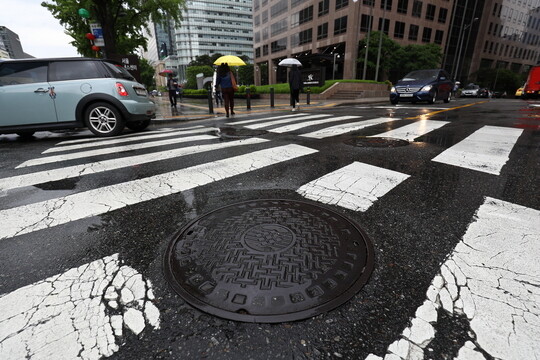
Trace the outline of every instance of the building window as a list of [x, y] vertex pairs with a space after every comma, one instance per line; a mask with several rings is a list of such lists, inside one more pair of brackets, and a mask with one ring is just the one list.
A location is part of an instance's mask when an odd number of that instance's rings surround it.
[[398, 13], [407, 14], [408, 8], [408, 6], [409, 0], [399, 0], [398, 3], [397, 11]]
[[436, 11], [436, 6], [431, 4], [428, 4], [427, 6], [426, 15], [426, 19], [429, 20], [434, 20]]
[[415, 41], [418, 39], [419, 27], [420, 26], [411, 24], [409, 28], [409, 35], [408, 39], [411, 40]]
[[423, 5], [421, 1], [415, 0], [413, 3], [412, 16], [417, 17], [421, 17], [422, 9], [422, 5]]
[[385, 1], [386, 3], [386, 10], [387, 10], [391, 11], [392, 5], [392, 0], [381, 0], [381, 4], [380, 8], [383, 9], [384, 9], [385, 5]]
[[384, 30], [382, 30], [387, 36], [389, 32], [389, 28], [390, 20], [388, 19], [384, 19], [384, 27], [383, 24], [383, 19], [381, 18], [380, 17], [378, 27], [378, 31], [381, 31], [382, 28]]
[[312, 20], [313, 18], [313, 6], [310, 6], [304, 9], [299, 12], [299, 24], [303, 24]]
[[295, 47], [299, 45], [299, 40], [300, 38], [299, 33], [298, 33], [291, 35], [290, 40], [290, 45], [291, 47]]
[[336, 35], [344, 33], [347, 31], [347, 16], [345, 16], [334, 20], [334, 35]]
[[255, 43], [259, 43], [261, 41], [261, 37], [260, 30], [259, 32], [255, 32], [254, 37], [254, 39]]
[[363, 4], [365, 5], [372, 6], [372, 8], [375, 4], [375, 0], [363, 0]]
[[423, 30], [422, 41], [423, 42], [427, 43], [431, 42], [432, 29], [427, 27], [426, 26]]
[[348, 4], [348, 0], [336, 0], [336, 5], [335, 10], [338, 10], [342, 8], [347, 6]]
[[367, 14], [362, 14], [361, 17], [360, 31], [363, 32], [367, 32], [371, 30], [372, 28], [373, 20], [373, 16], [365, 15]]
[[303, 2], [303, 0], [291, 0], [291, 9], [297, 6]]
[[269, 54], [269, 46], [267, 45], [263, 45], [263, 56], [265, 56]]
[[268, 20], [268, 10], [264, 10], [262, 13], [262, 22], [263, 24], [267, 22]]
[[313, 42], [312, 41], [312, 29], [310, 28], [299, 33], [299, 45], [300, 45]]
[[270, 10], [271, 14], [272, 19], [273, 18], [279, 15], [288, 11], [288, 0], [279, 0], [277, 4], [273, 5]]
[[269, 38], [269, 34], [268, 27], [264, 28], [263, 28], [262, 32], [262, 36], [263, 40], [267, 40]]
[[405, 28], [405, 24], [404, 22], [396, 21], [395, 24], [394, 33], [394, 37], [397, 38], [402, 39], [404, 38]]
[[271, 36], [275, 36], [288, 30], [288, 23], [286, 18], [285, 18], [271, 25]]
[[324, 15], [328, 14], [329, 10], [329, 0], [324, 0], [319, 2], [319, 6], [318, 15], [319, 17]]
[[253, 18], [254, 24], [255, 26], [259, 26], [260, 24], [260, 15], [258, 15]]
[[324, 23], [324, 24], [318, 26], [317, 29], [317, 38], [318, 40], [323, 39], [328, 37], [328, 23]]
[[443, 24], [446, 23], [447, 16], [448, 12], [448, 9], [444, 8], [441, 7], [439, 10], [438, 22]]
[[283, 38], [281, 39], [280, 39], [271, 43], [271, 52], [273, 53], [282, 51], [286, 49], [287, 47], [287, 38]]
[[261, 47], [259, 47], [255, 49], [255, 57], [257, 58], [261, 56]]
[[434, 42], [439, 45], [442, 44], [444, 33], [442, 30], [436, 30]]

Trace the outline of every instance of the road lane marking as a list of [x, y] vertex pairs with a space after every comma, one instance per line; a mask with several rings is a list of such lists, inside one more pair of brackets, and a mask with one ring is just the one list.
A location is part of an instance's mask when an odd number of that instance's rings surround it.
[[0, 239], [4, 239], [23, 234], [98, 215], [116, 210], [131, 205], [159, 198], [256, 170], [279, 163], [318, 152], [306, 147], [292, 144], [258, 151], [247, 154], [216, 161], [128, 182], [107, 186], [76, 194], [0, 211], [0, 221], [2, 228]]
[[73, 153], [64, 154], [32, 159], [25, 162], [17, 166], [16, 169], [26, 167], [45, 164], [78, 159], [89, 157], [130, 151], [134, 151], [146, 148], [157, 147], [194, 141], [205, 140], [217, 140], [217, 136], [205, 135], [193, 135], [195, 136], [181, 137], [177, 137], [170, 139], [121, 146], [101, 148]]
[[39, 184], [92, 174], [133, 166], [199, 153], [238, 146], [260, 144], [269, 140], [254, 138], [240, 140], [227, 142], [222, 142], [214, 144], [200, 145], [157, 152], [147, 153], [139, 155], [101, 161], [48, 170], [0, 179], [0, 191], [4, 191], [21, 187]]
[[389, 117], [382, 117], [380, 118], [375, 118], [347, 124], [343, 124], [334, 126], [319, 130], [313, 132], [300, 135], [300, 136], [319, 139], [340, 135], [351, 132], [359, 130], [367, 127], [393, 121], [400, 119]]
[[228, 125], [242, 125], [261, 122], [269, 121], [278, 119], [282, 119], [289, 118], [305, 116], [310, 115], [307, 113], [298, 113], [296, 114], [292, 114], [279, 116], [275, 116], [263, 118], [252, 119], [233, 122], [230, 122], [226, 124]]
[[[476, 213], [464, 236], [444, 263], [427, 290], [425, 302], [418, 308], [410, 326], [405, 329], [400, 338], [388, 347], [387, 354], [397, 355], [401, 359], [424, 359], [424, 350], [437, 335], [434, 327], [438, 319], [438, 311], [444, 310], [449, 316], [466, 316], [472, 332], [471, 339], [462, 345], [459, 359], [476, 359], [481, 350], [496, 359], [516, 360], [540, 358], [540, 287], [540, 266], [537, 258], [540, 251], [540, 211], [492, 198], [487, 197]], [[382, 357], [371, 354], [367, 359], [382, 360]], [[475, 353], [477, 357], [465, 357]], [[432, 355], [427, 351], [426, 356]]]
[[488, 102], [489, 101], [479, 101], [481, 102], [477, 102], [460, 106], [455, 107], [447, 108], [443, 110], [436, 111], [412, 117], [406, 118], [404, 119], [407, 120], [426, 119], [426, 118], [443, 112], [460, 109], [463, 108], [481, 104]]
[[0, 359], [98, 359], [111, 356], [118, 351], [123, 342], [124, 336], [123, 329], [129, 330], [137, 335], [160, 327], [160, 312], [153, 302], [154, 298], [152, 284], [134, 269], [121, 263], [117, 253], [70, 270], [0, 296]]
[[112, 138], [108, 138], [105, 140], [98, 142], [90, 142], [61, 146], [50, 148], [42, 152], [42, 154], [56, 152], [69, 151], [89, 148], [92, 147], [98, 147], [118, 144], [122, 143], [133, 142], [141, 140], [146, 140], [163, 138], [181, 135], [189, 135], [219, 130], [216, 128], [200, 128], [188, 131], [186, 130], [164, 131], [155, 133], [156, 132], [142, 134], [135, 136], [118, 138], [119, 137]]
[[[94, 142], [98, 143], [103, 141], [107, 141], [111, 138], [105, 137], [98, 137], [94, 136], [95, 137], [87, 137], [79, 139], [69, 140], [62, 141], [54, 145], [59, 146], [75, 144], [82, 143], [90, 142]], [[165, 132], [177, 131], [179, 129], [167, 128], [162, 128], [156, 130], [140, 132], [138, 133], [130, 133], [122, 135], [115, 136], [114, 139], [129, 137], [135, 137], [143, 135], [158, 133]], [[202, 128], [202, 126], [196, 126], [188, 128], [189, 129]], [[89, 136], [92, 134], [89, 132]]]
[[332, 117], [325, 119], [319, 119], [311, 121], [308, 121], [300, 123], [291, 124], [268, 130], [275, 133], [284, 133], [294, 131], [303, 128], [311, 126], [334, 122], [336, 122], [354, 119], [359, 119], [363, 116], [341, 116], [339, 117]]
[[496, 175], [499, 175], [502, 168], [509, 159], [509, 155], [523, 130], [521, 129], [490, 126], [484, 126], [460, 142], [451, 147], [432, 159], [432, 161], [474, 170]]
[[444, 121], [424, 120], [420, 120], [408, 125], [407, 125], [382, 133], [375, 135], [369, 137], [386, 137], [405, 140], [412, 141], [416, 138], [439, 128], [449, 123], [449, 122]]
[[296, 192], [309, 199], [327, 204], [340, 206], [355, 211], [365, 211], [379, 199], [410, 176], [405, 174], [359, 162], [355, 162], [306, 184], [300, 187]]
[[307, 114], [307, 115], [299, 117], [290, 118], [273, 121], [269, 121], [261, 123], [259, 123], [251, 125], [247, 125], [244, 127], [251, 129], [255, 129], [268, 128], [276, 125], [280, 125], [293, 122], [300, 121], [316, 119], [327, 117], [332, 115], [318, 114], [319, 115], [308, 114]]

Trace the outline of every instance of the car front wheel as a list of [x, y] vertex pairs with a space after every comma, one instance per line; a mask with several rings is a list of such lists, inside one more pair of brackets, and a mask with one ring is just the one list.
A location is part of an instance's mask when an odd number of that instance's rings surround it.
[[449, 103], [450, 101], [451, 93], [449, 92], [446, 97], [443, 101], [445, 102], [443, 103]]
[[430, 104], [434, 104], [437, 98], [437, 91], [434, 91], [432, 95], [432, 98], [427, 102]]
[[119, 111], [115, 107], [110, 104], [102, 102], [91, 104], [91, 106], [85, 111], [85, 121], [87, 126], [91, 132], [98, 136], [105, 137], [118, 135], [124, 128], [125, 124]]

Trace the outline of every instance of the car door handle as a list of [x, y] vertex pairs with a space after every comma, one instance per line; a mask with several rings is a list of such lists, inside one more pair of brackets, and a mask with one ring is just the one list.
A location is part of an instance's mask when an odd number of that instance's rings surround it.
[[39, 88], [34, 91], [36, 93], [48, 93], [49, 91], [49, 89]]

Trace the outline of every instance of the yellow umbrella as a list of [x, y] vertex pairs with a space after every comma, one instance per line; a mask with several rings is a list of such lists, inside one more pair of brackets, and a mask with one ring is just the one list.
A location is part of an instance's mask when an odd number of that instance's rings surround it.
[[242, 66], [246, 65], [244, 61], [240, 58], [236, 56], [230, 55], [226, 55], [218, 58], [214, 63], [214, 65], [221, 65], [222, 63], [226, 63], [230, 66]]

